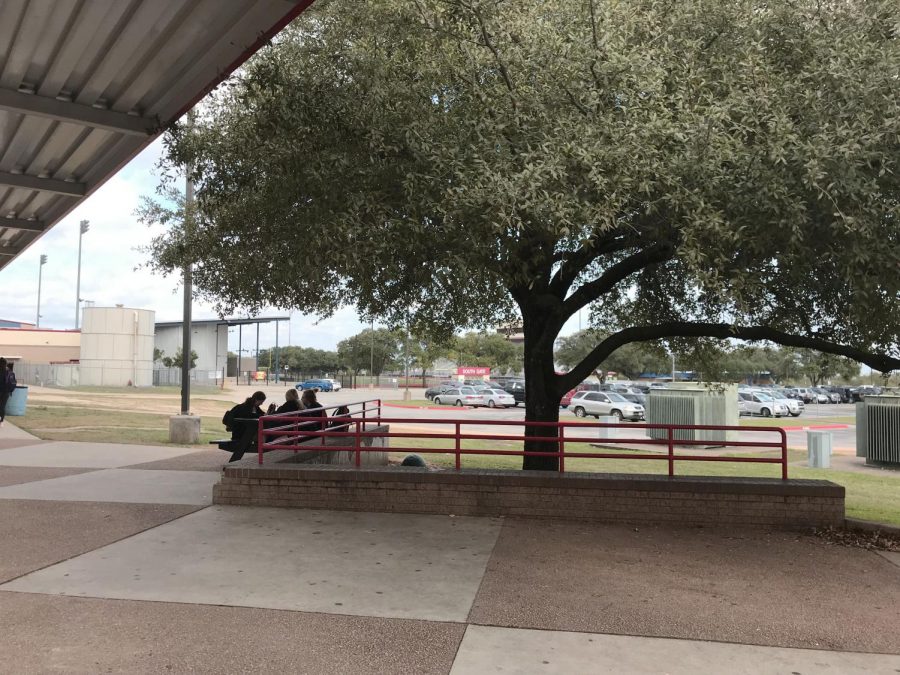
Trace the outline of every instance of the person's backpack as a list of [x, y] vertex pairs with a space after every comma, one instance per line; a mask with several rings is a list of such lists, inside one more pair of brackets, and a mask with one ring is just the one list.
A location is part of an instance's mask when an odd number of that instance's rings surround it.
[[227, 431], [231, 431], [232, 424], [234, 416], [236, 406], [226, 411], [222, 419], [222, 423], [226, 428]]
[[15, 390], [17, 386], [17, 380], [14, 372], [8, 369], [6, 376], [6, 388], [8, 393], [12, 394]]

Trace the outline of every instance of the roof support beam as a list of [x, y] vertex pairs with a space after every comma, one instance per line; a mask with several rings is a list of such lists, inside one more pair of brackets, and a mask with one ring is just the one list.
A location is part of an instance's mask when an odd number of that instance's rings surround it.
[[46, 226], [44, 222], [37, 220], [30, 220], [18, 218], [0, 218], [0, 228], [24, 231], [43, 232]]
[[82, 125], [113, 132], [139, 136], [153, 135], [159, 128], [158, 120], [93, 107], [54, 98], [5, 89], [0, 89], [0, 109], [17, 113], [47, 118], [57, 121]]
[[86, 184], [61, 180], [0, 171], [0, 185], [34, 190], [51, 192], [68, 196], [83, 197], [86, 193]]
[[0, 246], [0, 257], [14, 257], [20, 253], [22, 249], [21, 247], [7, 246]]

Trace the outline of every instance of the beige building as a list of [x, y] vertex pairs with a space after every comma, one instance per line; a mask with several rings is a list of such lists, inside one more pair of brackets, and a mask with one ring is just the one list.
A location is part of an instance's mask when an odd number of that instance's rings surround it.
[[46, 364], [56, 362], [78, 361], [80, 356], [81, 334], [76, 330], [54, 330], [35, 328], [0, 328], [0, 356], [14, 360], [40, 364]]

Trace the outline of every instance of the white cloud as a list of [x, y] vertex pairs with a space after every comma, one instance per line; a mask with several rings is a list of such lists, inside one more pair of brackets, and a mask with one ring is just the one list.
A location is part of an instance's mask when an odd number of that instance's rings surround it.
[[[35, 322], [37, 308], [39, 256], [46, 253], [49, 262], [43, 267], [41, 297], [41, 327], [71, 330], [75, 325], [76, 286], [79, 222], [88, 219], [91, 228], [83, 237], [81, 284], [81, 297], [103, 306], [121, 305], [154, 310], [158, 321], [180, 320], [182, 316], [181, 281], [175, 277], [163, 278], [140, 268], [147, 256], [136, 249], [151, 242], [154, 230], [138, 222], [135, 212], [143, 195], [153, 195], [158, 179], [153, 171], [163, 145], [156, 141], [0, 273], [0, 284], [6, 290], [0, 318]], [[284, 323], [280, 329], [279, 344], [288, 344], [288, 333], [293, 344], [333, 350], [339, 341], [364, 329], [353, 309], [349, 308], [317, 323], [316, 318], [292, 313], [290, 332]], [[275, 324], [260, 326], [260, 344], [263, 348], [275, 344]], [[195, 319], [217, 318], [210, 305], [194, 303], [193, 314]], [[244, 327], [244, 347], [255, 346], [256, 329]], [[261, 316], [286, 316], [285, 310], [268, 309]], [[237, 348], [237, 332], [233, 328], [228, 348]]]

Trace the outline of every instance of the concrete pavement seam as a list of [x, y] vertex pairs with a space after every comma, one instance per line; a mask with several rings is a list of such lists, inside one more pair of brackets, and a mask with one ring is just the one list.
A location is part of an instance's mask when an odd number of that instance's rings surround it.
[[[12, 578], [4, 580], [0, 585], [0, 591], [7, 592], [12, 591], [4, 591], [3, 586], [33, 573], [38, 572], [53, 566], [64, 563], [86, 554], [117, 543], [134, 536], [180, 519], [204, 509], [212, 507], [211, 505], [197, 507], [193, 510], [171, 519], [139, 530], [104, 544], [89, 551], [78, 553], [24, 573]], [[172, 505], [164, 504], [156, 504], [136, 503], [137, 505], [160, 506], [176, 506], [191, 507], [197, 505], [181, 504], [176, 504]], [[90, 503], [107, 504], [123, 504], [123, 502], [105, 502], [99, 501]], [[64, 504], [69, 502], [54, 500], [40, 500], [43, 501], [53, 501]], [[20, 501], [39, 501], [37, 500], [17, 500]], [[71, 597], [89, 597], [87, 596], [68, 596]]]

